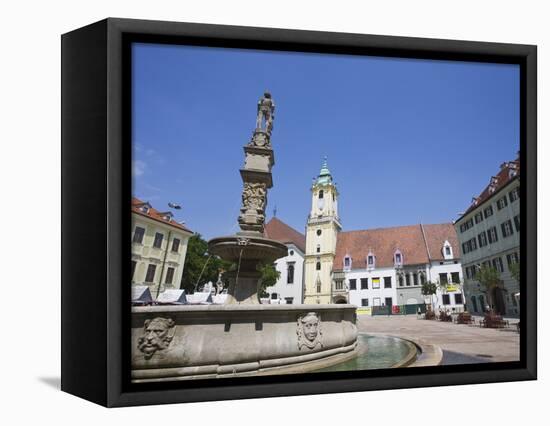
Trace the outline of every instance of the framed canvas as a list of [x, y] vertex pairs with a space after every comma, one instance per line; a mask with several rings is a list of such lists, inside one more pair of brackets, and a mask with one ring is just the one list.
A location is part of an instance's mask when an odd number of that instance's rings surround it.
[[135, 20], [110, 18], [62, 35], [62, 390], [108, 407], [511, 381], [536, 379], [536, 88], [536, 46]]

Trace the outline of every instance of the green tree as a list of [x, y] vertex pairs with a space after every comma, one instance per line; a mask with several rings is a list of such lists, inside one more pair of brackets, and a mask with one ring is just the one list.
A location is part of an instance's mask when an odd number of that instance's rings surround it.
[[209, 254], [207, 241], [202, 238], [198, 233], [189, 238], [183, 273], [180, 288], [185, 289], [186, 293], [190, 294], [197, 290], [198, 286], [211, 281], [216, 284], [220, 272], [228, 271], [232, 264], [217, 257]]
[[514, 280], [516, 280], [519, 284], [520, 280], [520, 264], [521, 263], [518, 262], [510, 264], [509, 269], [511, 275]]
[[487, 302], [490, 307], [494, 306], [493, 305], [492, 295], [493, 289], [500, 285], [501, 281], [500, 273], [494, 268], [486, 265], [482, 265], [482, 266], [478, 268], [476, 273], [475, 278], [480, 283], [482, 290], [487, 296]]
[[436, 295], [437, 291], [438, 285], [432, 282], [428, 281], [427, 281], [422, 284], [421, 290], [421, 294], [425, 296], [430, 296], [431, 303], [432, 305], [432, 310], [436, 310], [434, 308], [434, 303], [433, 296]]
[[258, 288], [258, 295], [261, 297], [267, 297], [266, 288], [275, 285], [277, 281], [280, 277], [280, 272], [276, 270], [275, 266], [269, 263], [267, 264], [262, 264], [258, 266], [258, 270], [262, 273]]

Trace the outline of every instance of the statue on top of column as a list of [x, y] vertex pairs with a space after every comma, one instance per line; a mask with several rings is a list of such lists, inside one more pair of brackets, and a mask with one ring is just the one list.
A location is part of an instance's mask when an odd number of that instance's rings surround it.
[[256, 131], [264, 131], [270, 136], [273, 128], [273, 124], [275, 107], [275, 103], [274, 103], [270, 93], [267, 90], [259, 101], [258, 106], [256, 127]]

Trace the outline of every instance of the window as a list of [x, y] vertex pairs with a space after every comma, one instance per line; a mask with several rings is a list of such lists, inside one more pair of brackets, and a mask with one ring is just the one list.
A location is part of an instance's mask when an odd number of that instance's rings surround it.
[[518, 252], [514, 252], [513, 253], [507, 254], [507, 262], [508, 266], [512, 266], [511, 265], [519, 262]]
[[395, 266], [399, 267], [400, 266], [403, 264], [403, 258], [402, 254], [398, 249], [394, 254], [394, 262]]
[[493, 215], [493, 210], [492, 206], [488, 206], [488, 207], [484, 209], [484, 214], [485, 218], [487, 218]]
[[478, 235], [478, 239], [479, 247], [483, 247], [487, 245], [488, 244], [487, 240], [487, 236], [485, 231], [484, 231]]
[[277, 300], [278, 298], [278, 294], [276, 293], [272, 293], [271, 295], [271, 299], [273, 300]]
[[406, 286], [410, 286], [411, 285], [410, 276], [408, 273], [405, 276]]
[[175, 271], [173, 267], [168, 267], [166, 275], [165, 282], [167, 284], [171, 284], [173, 280], [174, 272]]
[[134, 276], [137, 263], [136, 261], [131, 261], [131, 273], [130, 277], [132, 280]]
[[144, 235], [145, 233], [145, 229], [141, 227], [136, 226], [134, 233], [133, 242], [138, 244], [142, 244]]
[[512, 203], [517, 200], [518, 200], [520, 195], [519, 192], [519, 187], [514, 188], [509, 194], [509, 199], [511, 204]]
[[460, 279], [459, 272], [451, 272], [451, 282], [453, 283], [458, 284], [460, 283]]
[[149, 264], [147, 270], [146, 275], [145, 282], [151, 283], [154, 282], [154, 278], [156, 270], [156, 265], [152, 264]]
[[474, 220], [470, 219], [469, 220], [463, 223], [460, 227], [460, 231], [463, 232], [464, 232], [469, 229], [473, 227], [473, 221]]
[[347, 255], [344, 259], [344, 269], [346, 270], [350, 270], [351, 268], [351, 258], [348, 256]]
[[442, 298], [443, 305], [450, 305], [450, 295], [448, 294], [444, 294], [443, 293]]
[[512, 224], [511, 220], [508, 220], [501, 224], [501, 228], [504, 239], [505, 238], [513, 234], [513, 231]]
[[454, 301], [455, 305], [459, 305], [463, 304], [463, 300], [462, 295], [461, 293], [455, 293], [454, 296]]
[[384, 277], [384, 288], [392, 288], [391, 277]]
[[319, 253], [320, 253], [321, 249], [320, 244], [318, 244], [316, 248], [316, 252]]
[[321, 282], [319, 278], [318, 277], [316, 284], [316, 289], [317, 293], [321, 293]]
[[369, 305], [369, 300], [366, 298], [362, 299], [361, 300], [361, 306], [363, 306], [368, 307]]
[[360, 281], [360, 285], [362, 290], [367, 289], [368, 289], [368, 278], [361, 278]]
[[319, 199], [323, 199], [324, 197], [324, 191], [322, 190], [319, 191], [319, 195], [318, 197]]
[[293, 284], [294, 282], [294, 263], [288, 263], [287, 266], [287, 284]]
[[350, 279], [349, 282], [350, 290], [356, 290], [357, 288], [356, 281], [358, 280], [354, 279]]
[[289, 250], [289, 255], [292, 256], [294, 255], [294, 251], [293, 250]]
[[322, 234], [322, 230], [320, 229], [319, 228], [316, 232], [316, 235], [319, 236]]
[[495, 257], [497, 258], [492, 259], [492, 264], [493, 268], [497, 270], [499, 272], [503, 272], [504, 269], [502, 259], [499, 257]]
[[480, 212], [476, 214], [474, 218], [475, 219], [475, 223], [477, 224], [483, 221], [483, 214], [484, 213]]
[[417, 273], [413, 273], [413, 285], [417, 286], [418, 284], [418, 275]]
[[162, 243], [164, 234], [157, 232], [155, 235], [153, 247], [157, 248], [161, 248]]
[[462, 248], [464, 254], [468, 253], [477, 249], [477, 245], [476, 238], [473, 238], [463, 243]]
[[447, 285], [448, 283], [448, 278], [447, 273], [440, 273], [439, 276], [440, 284], [443, 285]]
[[425, 284], [425, 277], [424, 273], [420, 272], [422, 273], [419, 273], [420, 280], [420, 284], [422, 285]]
[[343, 281], [341, 280], [335, 280], [335, 286], [336, 290], [343, 290]]
[[322, 262], [318, 261], [316, 263], [316, 270], [319, 271], [321, 270], [321, 263]]
[[516, 232], [520, 232], [520, 219], [519, 215], [517, 215], [512, 219], [514, 219], [514, 223]]
[[494, 243], [498, 241], [498, 237], [496, 227], [492, 227], [487, 231], [488, 239], [489, 243]]
[[446, 246], [445, 249], [445, 255], [447, 256], [451, 256], [451, 248], [448, 246]]
[[497, 209], [500, 210], [501, 210], [507, 206], [508, 204], [506, 196], [501, 198], [497, 201]]
[[390, 306], [391, 307], [393, 303], [392, 299], [391, 297], [387, 297], [386, 296], [385, 301], [386, 306]]
[[403, 275], [399, 275], [398, 278], [398, 283], [401, 288], [404, 284]]
[[372, 288], [375, 289], [379, 289], [380, 287], [380, 278], [373, 278], [372, 281]]
[[175, 238], [173, 240], [172, 246], [172, 250], [173, 252], [177, 252], [179, 251], [180, 241], [179, 239]]
[[367, 257], [367, 267], [371, 269], [375, 267], [375, 256], [371, 253], [369, 253]]

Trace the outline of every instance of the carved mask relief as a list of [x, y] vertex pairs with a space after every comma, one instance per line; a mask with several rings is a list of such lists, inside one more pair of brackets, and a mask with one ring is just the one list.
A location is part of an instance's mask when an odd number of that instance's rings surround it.
[[297, 324], [298, 346], [300, 350], [305, 346], [309, 349], [314, 349], [318, 345], [322, 348], [322, 333], [320, 316], [314, 312], [310, 312], [297, 318]]
[[169, 318], [158, 317], [153, 319], [149, 319], [144, 322], [143, 334], [138, 340], [138, 349], [144, 354], [144, 358], [147, 360], [151, 359], [156, 352], [167, 349], [169, 346], [175, 334], [175, 322]]

